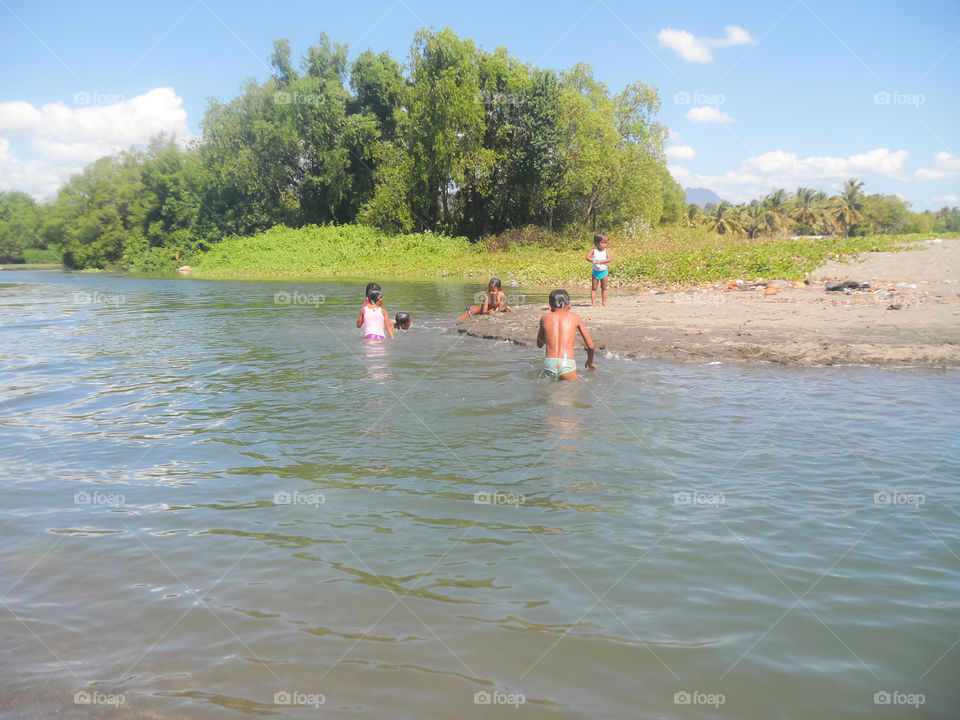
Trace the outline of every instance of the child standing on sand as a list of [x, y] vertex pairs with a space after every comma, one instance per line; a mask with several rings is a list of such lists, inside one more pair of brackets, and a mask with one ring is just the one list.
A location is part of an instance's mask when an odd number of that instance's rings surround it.
[[382, 291], [375, 289], [371, 289], [368, 294], [368, 299], [362, 308], [356, 324], [358, 328], [363, 327], [365, 340], [385, 340], [385, 332], [392, 340], [394, 336], [392, 326], [386, 311], [381, 307], [382, 301]]
[[594, 239], [594, 248], [590, 250], [586, 256], [587, 261], [592, 262], [591, 301], [591, 305], [595, 305], [597, 286], [600, 285], [601, 289], [602, 305], [607, 306], [607, 286], [608, 264], [612, 259], [608, 250], [608, 239], [605, 233], [597, 232]]

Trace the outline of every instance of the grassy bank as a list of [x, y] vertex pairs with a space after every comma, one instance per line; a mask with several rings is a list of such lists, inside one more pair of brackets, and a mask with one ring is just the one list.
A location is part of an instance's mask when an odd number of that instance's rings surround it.
[[[495, 275], [524, 283], [555, 284], [587, 283], [590, 274], [585, 254], [592, 245], [589, 233], [581, 237], [560, 237], [537, 230], [518, 231], [482, 242], [430, 234], [387, 236], [363, 226], [312, 226], [296, 230], [279, 226], [252, 237], [222, 241], [194, 263], [194, 277], [217, 279], [356, 276], [426, 278], [484, 278]], [[693, 228], [666, 227], [632, 239], [611, 234], [611, 280], [614, 286], [688, 285], [741, 278], [748, 280], [763, 278], [800, 279], [828, 259], [870, 251], [901, 250], [904, 244], [934, 237], [929, 234], [871, 236], [855, 238], [789, 239], [736, 239]]]

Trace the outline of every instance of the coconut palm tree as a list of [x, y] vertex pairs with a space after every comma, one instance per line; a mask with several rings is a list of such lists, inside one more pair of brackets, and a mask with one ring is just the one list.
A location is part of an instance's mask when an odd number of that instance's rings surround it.
[[778, 189], [766, 196], [763, 203], [764, 211], [765, 229], [769, 234], [774, 235], [781, 231], [789, 217], [789, 193], [784, 189]]
[[751, 239], [761, 236], [766, 228], [766, 210], [761, 204], [754, 200], [748, 205], [742, 207], [739, 214], [739, 220], [742, 226], [744, 233]]
[[743, 228], [737, 217], [736, 209], [732, 207], [728, 201], [722, 200], [710, 216], [709, 222], [707, 226], [708, 230], [714, 231], [721, 235], [730, 234], [736, 235], [743, 233]]
[[855, 178], [850, 178], [845, 182], [843, 190], [834, 200], [834, 210], [833, 214], [841, 229], [843, 236], [849, 236], [851, 227], [863, 218], [863, 199], [862, 188], [864, 183]]
[[792, 217], [797, 223], [814, 229], [820, 221], [822, 209], [818, 200], [818, 196], [822, 194], [811, 188], [801, 186], [797, 188], [792, 204]]
[[697, 204], [692, 204], [688, 206], [686, 216], [683, 224], [687, 227], [696, 227], [701, 224], [704, 215], [702, 210]]

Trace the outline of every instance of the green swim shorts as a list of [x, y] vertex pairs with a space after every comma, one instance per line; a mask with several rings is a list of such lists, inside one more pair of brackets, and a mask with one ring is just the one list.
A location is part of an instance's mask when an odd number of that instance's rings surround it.
[[553, 379], [558, 379], [562, 376], [570, 372], [574, 372], [577, 368], [575, 359], [569, 358], [545, 358], [543, 368], [543, 376]]

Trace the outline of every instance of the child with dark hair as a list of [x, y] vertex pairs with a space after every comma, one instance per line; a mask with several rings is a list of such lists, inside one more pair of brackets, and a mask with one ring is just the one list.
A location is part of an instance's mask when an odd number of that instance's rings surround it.
[[492, 314], [498, 311], [503, 312], [509, 312], [513, 309], [506, 306], [505, 295], [502, 291], [500, 278], [493, 278], [489, 281], [487, 293], [483, 295], [482, 303], [468, 306], [463, 314], [456, 319], [457, 322], [473, 315], [488, 314]]
[[382, 292], [381, 286], [375, 282], [371, 282], [367, 284], [365, 291], [365, 296], [364, 307], [369, 303], [370, 292], [374, 290]]
[[396, 329], [405, 330], [409, 329], [411, 325], [411, 317], [409, 313], [405, 312], [398, 312], [395, 317], [394, 325]]
[[358, 328], [363, 327], [365, 340], [383, 340], [387, 334], [392, 340], [394, 336], [392, 326], [386, 311], [381, 307], [382, 301], [382, 292], [378, 289], [371, 289], [368, 294], [368, 301], [363, 305], [356, 324]]
[[601, 286], [602, 306], [607, 306], [607, 286], [608, 264], [612, 259], [607, 248], [608, 240], [606, 233], [597, 232], [594, 239], [594, 247], [586, 254], [586, 259], [592, 263], [591, 298], [591, 305], [595, 305], [597, 286]]
[[546, 347], [545, 356], [542, 374], [549, 378], [570, 381], [578, 380], [575, 356], [575, 338], [579, 331], [587, 350], [586, 365], [587, 369], [596, 369], [594, 358], [595, 345], [580, 316], [570, 311], [570, 296], [564, 289], [555, 289], [549, 295], [550, 312], [541, 317], [537, 340], [537, 348]]

